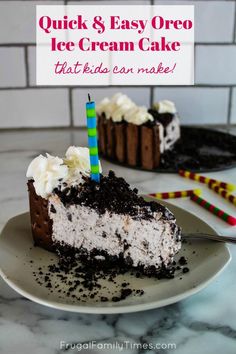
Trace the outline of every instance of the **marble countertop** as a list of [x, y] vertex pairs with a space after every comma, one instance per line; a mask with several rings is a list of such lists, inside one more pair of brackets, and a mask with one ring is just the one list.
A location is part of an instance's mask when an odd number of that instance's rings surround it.
[[[111, 351], [105, 347], [100, 348], [101, 343], [125, 344], [122, 353], [131, 354], [159, 353], [190, 354], [211, 354], [216, 352], [230, 354], [236, 354], [236, 283], [235, 279], [236, 269], [236, 248], [233, 244], [230, 248], [232, 255], [232, 261], [225, 271], [210, 285], [199, 293], [183, 301], [164, 308], [138, 313], [119, 315], [95, 315], [75, 314], [47, 308], [32, 302], [20, 296], [0, 279], [0, 354], [17, 353], [21, 354], [78, 353], [118, 353], [119, 349]], [[29, 162], [37, 154], [47, 152], [58, 155], [63, 154], [69, 145], [86, 145], [87, 141], [85, 131], [78, 131], [45, 130], [39, 131], [0, 132], [0, 200], [1, 204], [0, 213], [0, 225], [1, 229], [9, 218], [28, 209], [27, 191], [25, 185], [25, 172]], [[162, 174], [133, 170], [109, 164], [103, 161], [103, 170], [114, 169], [117, 174], [125, 178], [142, 193], [183, 189], [193, 187], [193, 182], [171, 174]], [[221, 233], [227, 235], [232, 235], [236, 234], [235, 228], [229, 226], [190, 201], [186, 199], [178, 199], [171, 202], [187, 209], [200, 217]], [[231, 214], [235, 214], [235, 207], [218, 197], [212, 192], [203, 187], [206, 198], [215, 203]], [[212, 177], [234, 183], [236, 179], [236, 169], [206, 174]], [[162, 349], [148, 350], [139, 346], [141, 344], [150, 343], [162, 345]], [[84, 347], [81, 351], [79, 346], [73, 347], [76, 343], [84, 343]], [[94, 346], [89, 349], [84, 348], [94, 340]], [[66, 347], [65, 343], [71, 345]]]

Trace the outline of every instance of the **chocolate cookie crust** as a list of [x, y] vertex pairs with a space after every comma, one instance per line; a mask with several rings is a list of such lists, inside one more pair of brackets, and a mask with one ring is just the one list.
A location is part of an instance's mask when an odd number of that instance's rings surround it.
[[50, 251], [54, 251], [55, 249], [52, 239], [52, 221], [49, 217], [48, 210], [48, 201], [45, 199], [37, 195], [33, 184], [33, 180], [29, 180], [27, 184], [29, 197], [30, 211], [31, 225], [32, 233], [35, 245], [41, 247]]

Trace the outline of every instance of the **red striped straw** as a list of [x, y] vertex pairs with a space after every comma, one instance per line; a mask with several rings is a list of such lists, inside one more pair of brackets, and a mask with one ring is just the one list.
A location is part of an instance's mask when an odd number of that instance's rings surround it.
[[232, 191], [236, 189], [236, 186], [232, 184], [220, 181], [207, 177], [201, 175], [188, 171], [183, 170], [179, 170], [178, 172], [180, 176], [193, 180], [206, 184], [213, 184], [213, 183], [218, 185], [222, 188]]
[[191, 196], [194, 192], [196, 195], [200, 195], [201, 193], [201, 189], [193, 189], [189, 190], [185, 190], [179, 191], [168, 192], [154, 193], [148, 195], [159, 199], [182, 198], [183, 198]]
[[214, 191], [219, 195], [230, 202], [231, 203], [235, 205], [236, 205], [236, 196], [233, 195], [223, 188], [222, 188], [218, 185], [217, 184], [209, 183], [208, 186], [210, 189]]
[[233, 226], [236, 226], [236, 218], [228, 214], [221, 210], [217, 207], [195, 194], [190, 195], [190, 199], [202, 207], [218, 217], [222, 220]]

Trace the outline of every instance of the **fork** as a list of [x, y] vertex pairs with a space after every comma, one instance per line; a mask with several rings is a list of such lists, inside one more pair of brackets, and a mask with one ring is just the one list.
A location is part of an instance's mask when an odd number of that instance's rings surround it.
[[197, 238], [195, 239], [200, 239], [205, 240], [203, 239], [209, 240], [222, 242], [229, 243], [236, 243], [236, 237], [234, 236], [225, 236], [215, 235], [204, 233], [183, 233], [182, 236], [182, 238], [187, 240], [188, 239], [192, 239]]

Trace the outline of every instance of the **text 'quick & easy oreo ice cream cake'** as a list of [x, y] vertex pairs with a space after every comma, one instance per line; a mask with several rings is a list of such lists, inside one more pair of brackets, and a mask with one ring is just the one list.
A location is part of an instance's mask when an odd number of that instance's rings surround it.
[[89, 149], [71, 146], [67, 151], [64, 158], [55, 157], [50, 155], [36, 157], [30, 164], [27, 171], [32, 231], [35, 244], [51, 251], [58, 250], [62, 253], [70, 249], [83, 261], [104, 264], [114, 267], [121, 265], [129, 269], [138, 269], [144, 274], [152, 275], [169, 268], [173, 263], [174, 257], [181, 247], [181, 232], [172, 213], [165, 207], [155, 201], [146, 201], [138, 194], [136, 189], [132, 190], [127, 182], [122, 178], [118, 177], [111, 171], [106, 175], [101, 175], [100, 184], [90, 179], [90, 172]]

